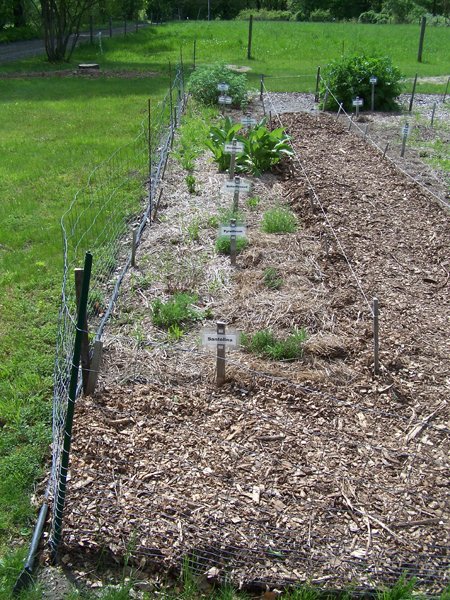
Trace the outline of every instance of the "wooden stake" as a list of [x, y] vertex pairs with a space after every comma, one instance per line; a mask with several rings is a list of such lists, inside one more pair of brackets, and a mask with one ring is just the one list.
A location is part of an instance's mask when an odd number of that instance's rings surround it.
[[423, 45], [426, 26], [426, 17], [422, 16], [421, 22], [421, 26], [419, 42], [418, 55], [418, 62], [422, 62]]
[[403, 158], [405, 154], [406, 144], [407, 138], [408, 136], [409, 126], [407, 122], [404, 127], [404, 131], [402, 141], [401, 153], [401, 157]]
[[329, 91], [327, 87], [324, 98], [323, 109], [321, 110], [325, 111], [326, 110], [327, 100], [328, 102]]
[[445, 102], [448, 91], [449, 86], [450, 82], [450, 76], [447, 81], [446, 87], [445, 90], [443, 97], [442, 103], [444, 104]]
[[375, 296], [373, 299], [373, 324], [374, 346], [374, 371], [375, 375], [379, 375], [379, 313], [378, 300]]
[[260, 98], [261, 102], [263, 100], [264, 86], [264, 74], [261, 74], [260, 79]]
[[233, 201], [233, 213], [237, 213], [238, 212], [239, 200], [239, 190], [240, 178], [236, 176], [234, 179], [236, 186], [236, 188], [234, 192]]
[[366, 124], [364, 136], [364, 139], [366, 139], [368, 134], [369, 124]]
[[384, 159], [386, 155], [387, 151], [389, 148], [389, 142], [387, 142], [383, 153], [383, 157], [382, 158]]
[[137, 236], [137, 228], [135, 227], [132, 232], [132, 241], [131, 262], [131, 266], [134, 267], [136, 266], [136, 262], [135, 258], [136, 254]]
[[343, 107], [343, 103], [339, 103], [339, 106], [336, 118], [336, 122], [338, 120]]
[[[216, 385], [219, 387], [225, 383], [225, 344], [217, 344], [216, 365]], [[216, 330], [218, 335], [225, 335], [226, 331], [225, 332], [226, 325], [224, 322], [218, 321], [216, 324], [217, 329]]]
[[350, 129], [351, 131], [353, 121], [352, 120], [353, 115], [351, 115], [349, 121], [350, 121], [349, 124], [348, 130], [350, 133]]
[[415, 95], [416, 87], [417, 82], [418, 74], [416, 73], [413, 85], [413, 87], [410, 101], [409, 108], [409, 113], [413, 112], [412, 111], [413, 104]]
[[314, 102], [316, 103], [319, 102], [319, 93], [320, 75], [320, 71], [321, 69], [319, 65], [317, 68], [316, 85]]
[[230, 227], [232, 230], [230, 237], [230, 261], [232, 266], [236, 266], [236, 235], [235, 231], [236, 225], [236, 219], [231, 219], [230, 222]]
[[92, 359], [91, 364], [88, 383], [85, 393], [87, 395], [92, 395], [95, 391], [98, 380], [100, 369], [102, 357], [103, 347], [103, 343], [99, 340], [95, 340], [94, 342]]
[[[82, 372], [83, 390], [85, 394], [88, 384], [90, 369], [89, 341], [87, 317], [86, 315], [83, 324], [83, 328], [81, 342], [81, 364]], [[84, 273], [84, 268], [77, 268], [74, 270], [75, 286], [77, 309], [79, 309]]]
[[234, 179], [235, 174], [235, 170], [236, 150], [236, 140], [234, 139], [233, 138], [232, 143], [233, 149], [231, 153], [230, 160], [229, 174], [229, 178], [230, 180]]
[[247, 57], [250, 61], [251, 57], [252, 37], [253, 19], [253, 15], [250, 15], [249, 21], [248, 40], [248, 44]]
[[433, 105], [431, 120], [431, 124], [430, 122], [431, 127], [433, 127], [435, 114], [436, 108], [436, 101]]

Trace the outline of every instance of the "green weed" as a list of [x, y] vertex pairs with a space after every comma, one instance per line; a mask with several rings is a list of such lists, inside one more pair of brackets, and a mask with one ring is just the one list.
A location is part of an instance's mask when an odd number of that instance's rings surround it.
[[264, 213], [261, 225], [262, 230], [266, 233], [294, 233], [297, 229], [297, 220], [295, 214], [289, 210], [281, 207], [277, 207], [269, 210]]
[[246, 202], [247, 207], [251, 210], [255, 210], [259, 205], [261, 201], [261, 198], [258, 196], [254, 196], [247, 199]]
[[263, 281], [267, 288], [274, 290], [280, 289], [283, 283], [283, 280], [279, 272], [275, 267], [269, 267], [265, 269], [263, 276]]
[[185, 177], [185, 181], [188, 188], [189, 193], [192, 194], [196, 194], [196, 185], [197, 181], [195, 176], [191, 174], [189, 174]]
[[301, 358], [303, 354], [303, 344], [307, 338], [307, 334], [305, 329], [297, 329], [285, 339], [278, 339], [271, 330], [262, 330], [252, 335], [243, 334], [241, 339], [242, 345], [247, 351], [272, 360], [292, 360]]
[[[152, 321], [156, 326], [167, 330], [176, 325], [180, 327], [203, 318], [203, 312], [192, 306], [198, 299], [197, 295], [182, 292], [174, 294], [173, 297], [166, 302], [157, 299], [152, 302]], [[176, 330], [172, 329], [173, 333]]]
[[[230, 255], [230, 248], [231, 244], [230, 237], [226, 236], [219, 236], [216, 241], [215, 246], [217, 253], [226, 255]], [[244, 250], [248, 245], [248, 240], [244, 237], [238, 237], [236, 240], [236, 254], [238, 254]]]

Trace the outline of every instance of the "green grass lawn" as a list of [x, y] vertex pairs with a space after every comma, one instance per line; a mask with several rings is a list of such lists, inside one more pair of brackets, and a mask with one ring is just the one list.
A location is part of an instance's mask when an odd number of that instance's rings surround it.
[[[30, 500], [35, 484], [43, 474], [50, 451], [51, 380], [62, 269], [62, 249], [59, 219], [78, 189], [84, 185], [93, 167], [119, 147], [134, 138], [145, 115], [147, 97], [158, 98], [167, 90], [169, 61], [173, 64], [180, 60], [180, 48], [184, 61], [193, 64], [193, 41], [197, 39], [197, 64], [221, 61], [250, 67], [250, 81], [256, 88], [260, 72], [274, 77], [266, 81], [269, 89], [304, 90], [314, 85], [316, 68], [343, 52], [364, 51], [369, 54], [384, 54], [387, 48], [394, 62], [407, 77], [447, 75], [450, 40], [446, 28], [427, 28], [423, 64], [417, 64], [416, 59], [419, 28], [415, 26], [379, 26], [350, 24], [254, 23], [253, 60], [247, 60], [247, 24], [242, 22], [191, 22], [152, 27], [133, 35], [103, 40], [103, 55], [97, 46], [84, 46], [74, 55], [71, 65], [49, 66], [41, 58], [0, 66], [2, 72], [68, 69], [82, 61], [98, 61], [104, 70], [155, 72], [158, 76], [134, 78], [38, 78], [0, 79], [0, 366], [0, 556], [8, 548], [29, 540], [35, 516]], [[0, 592], [4, 578], [17, 573], [17, 558], [0, 563]], [[420, 90], [443, 92], [444, 85], [424, 84]], [[310, 74], [305, 80], [296, 76]]]

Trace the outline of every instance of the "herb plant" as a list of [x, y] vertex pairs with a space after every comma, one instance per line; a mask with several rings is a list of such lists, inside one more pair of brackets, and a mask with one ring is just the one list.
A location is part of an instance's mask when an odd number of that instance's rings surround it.
[[272, 360], [292, 360], [301, 358], [303, 354], [303, 344], [307, 338], [306, 329], [294, 329], [291, 335], [284, 339], [277, 338], [273, 332], [267, 329], [259, 331], [252, 335], [243, 334], [241, 340], [243, 346], [247, 351]]
[[262, 230], [266, 233], [292, 233], [296, 231], [297, 227], [297, 220], [295, 214], [291, 211], [282, 207], [277, 207], [267, 211], [264, 213], [261, 225]]
[[204, 316], [202, 312], [192, 305], [199, 299], [196, 295], [182, 292], [173, 295], [167, 302], [163, 302], [158, 298], [152, 302], [152, 322], [158, 327], [169, 330], [170, 329], [172, 336], [176, 330], [174, 327], [176, 325], [180, 327], [197, 320], [201, 320]]

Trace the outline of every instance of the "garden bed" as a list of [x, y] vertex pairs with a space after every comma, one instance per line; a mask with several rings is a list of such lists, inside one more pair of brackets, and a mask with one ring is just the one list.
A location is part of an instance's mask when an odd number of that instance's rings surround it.
[[[395, 581], [405, 571], [418, 577], [418, 587], [432, 593], [448, 584], [448, 403], [450, 395], [448, 318], [449, 308], [448, 209], [403, 176], [358, 136], [326, 114], [281, 115], [305, 169], [295, 160], [290, 167], [254, 180], [253, 203], [240, 202], [248, 225], [250, 246], [238, 256], [236, 270], [213, 250], [217, 233], [210, 218], [232, 201], [220, 191], [224, 177], [202, 156], [195, 169], [198, 196], [187, 193], [185, 175], [174, 161], [169, 166], [157, 221], [148, 231], [137, 255], [137, 268], [128, 275], [116, 313], [105, 339], [105, 369], [97, 396], [78, 400], [64, 535], [66, 563], [99, 555], [120, 563], [130, 556], [141, 569], [179, 569], [183, 555], [190, 555], [195, 572], [228, 577], [236, 583], [311, 581], [327, 587], [368, 587]], [[296, 327], [306, 327], [309, 336], [302, 361], [273, 363], [238, 350], [227, 354], [227, 384], [217, 389], [214, 380], [215, 358], [198, 346], [200, 325], [174, 343], [151, 322], [151, 301], [185, 289], [199, 293], [199, 307], [208, 311], [210, 327], [219, 319], [250, 334], [266, 327], [286, 336]], [[294, 209], [300, 224], [297, 234], [263, 235], [259, 227], [263, 211], [282, 202]], [[373, 376], [371, 301], [375, 295], [380, 300], [381, 373]], [[279, 290], [268, 290], [263, 279], [268, 267], [277, 269], [283, 281]], [[311, 206], [311, 186], [316, 195]]]

